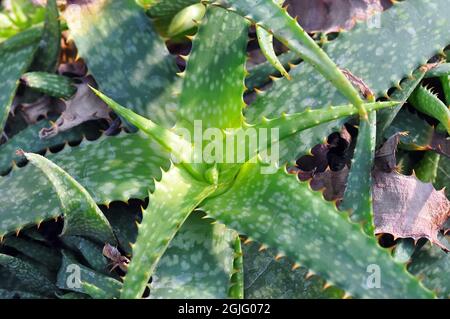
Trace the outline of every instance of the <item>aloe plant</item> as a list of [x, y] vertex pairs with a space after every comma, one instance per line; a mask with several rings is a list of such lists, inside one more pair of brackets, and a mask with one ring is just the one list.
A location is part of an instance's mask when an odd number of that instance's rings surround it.
[[[277, 0], [196, 1], [70, 0], [59, 9], [55, 0], [48, 0], [44, 24], [30, 27], [0, 43], [0, 71], [7, 84], [0, 88], [0, 126], [4, 136], [0, 148], [0, 239], [0, 298], [247, 298], [448, 298], [450, 289], [446, 274], [445, 232], [450, 204], [440, 188], [449, 184], [446, 157], [450, 155], [447, 106], [449, 72], [444, 49], [450, 43], [447, 1], [410, 0], [396, 3], [381, 15], [379, 28], [362, 21], [333, 40], [315, 41]], [[342, 157], [351, 159], [344, 170], [307, 170], [300, 161], [319, 148], [333, 148], [325, 143], [330, 134], [341, 132], [344, 124], [356, 129]], [[386, 208], [380, 204], [379, 195], [404, 206], [427, 208], [418, 212], [421, 218], [410, 225], [408, 212], [398, 208], [401, 228], [390, 234], [399, 237], [389, 248], [381, 247], [377, 230], [396, 228], [385, 224]], [[247, 69], [249, 30], [253, 24], [265, 62]], [[380, 193], [380, 175], [387, 184], [392, 178], [406, 183], [405, 190]], [[193, 46], [189, 53], [178, 53], [184, 66], [178, 67], [165, 44]], [[404, 195], [426, 189], [426, 199], [407, 197], [413, 202], [406, 204]], [[277, 56], [274, 39], [282, 43], [286, 52]], [[399, 174], [408, 169], [416, 171], [418, 178]], [[330, 202], [327, 194], [331, 188], [337, 196]], [[416, 244], [420, 238], [429, 239], [430, 245]], [[426, 88], [427, 83], [442, 94], [436, 95]], [[429, 78], [438, 78], [439, 86], [427, 82]], [[55, 134], [41, 134], [49, 125]], [[69, 31], [61, 33], [60, 19]], [[397, 160], [405, 165], [395, 169], [398, 142]], [[424, 118], [410, 112], [409, 104]], [[302, 181], [303, 174], [310, 174], [311, 180]], [[317, 164], [319, 155], [309, 156]], [[89, 71], [90, 81], [80, 63]]]

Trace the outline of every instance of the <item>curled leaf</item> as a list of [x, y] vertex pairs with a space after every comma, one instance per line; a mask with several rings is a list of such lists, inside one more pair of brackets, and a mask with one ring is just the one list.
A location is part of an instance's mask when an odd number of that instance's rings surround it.
[[289, 5], [288, 10], [292, 16], [298, 16], [300, 23], [305, 30], [309, 32], [338, 32], [342, 29], [350, 30], [358, 20], [365, 20], [382, 11], [390, 5], [390, 1], [378, 0], [316, 0], [312, 1], [308, 0], [288, 0], [287, 2]]
[[62, 101], [55, 100], [47, 96], [43, 96], [34, 102], [30, 103], [24, 103], [18, 106], [14, 109], [14, 113], [20, 114], [28, 124], [34, 124], [38, 122], [41, 118], [47, 118], [50, 113], [55, 113], [60, 114], [64, 109], [64, 105]]
[[396, 173], [397, 172], [388, 173], [376, 171], [374, 175], [374, 185], [373, 190], [375, 233], [387, 233], [391, 234], [396, 238], [412, 238], [415, 240], [422, 238], [426, 238], [444, 250], [449, 250], [438, 238], [439, 231], [443, 228], [445, 223], [450, 215], [450, 203], [446, 197], [444, 190], [436, 191], [431, 183], [424, 183], [420, 181], [414, 176], [407, 176]]
[[42, 129], [39, 134], [42, 139], [50, 138], [60, 133], [68, 130], [85, 122], [92, 120], [104, 119], [110, 122], [112, 121], [110, 114], [110, 110], [104, 102], [96, 96], [96, 94], [88, 87], [94, 85], [94, 81], [92, 77], [85, 77], [80, 84], [77, 84], [77, 92], [71, 99], [66, 102], [66, 109], [57, 120], [52, 127]]

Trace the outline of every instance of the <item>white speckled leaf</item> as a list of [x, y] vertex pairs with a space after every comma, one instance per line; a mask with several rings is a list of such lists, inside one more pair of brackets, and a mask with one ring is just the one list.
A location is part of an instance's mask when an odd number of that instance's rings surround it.
[[[115, 200], [127, 201], [131, 198], [145, 199], [148, 195], [148, 188], [154, 189], [152, 178], [160, 179], [161, 175], [160, 167], [168, 167], [169, 163], [167, 155], [146, 136], [139, 134], [122, 134], [115, 137], [103, 138], [97, 141], [91, 142], [84, 141], [81, 145], [75, 148], [67, 147], [62, 151], [56, 154], [48, 154], [48, 158], [65, 170], [81, 184], [91, 195], [98, 204], [107, 204]], [[29, 225], [38, 224], [44, 220], [56, 217], [62, 214], [57, 197], [49, 182], [41, 172], [30, 164], [23, 168], [13, 170], [8, 176], [0, 177], [0, 188], [2, 195], [0, 199], [0, 237]]]
[[58, 197], [64, 216], [64, 227], [62, 231], [62, 235], [74, 235], [85, 236], [100, 242], [108, 242], [115, 243], [115, 238], [111, 226], [87, 190], [65, 171], [54, 163], [40, 155], [32, 153], [24, 153], [24, 155], [31, 163], [42, 171], [50, 181]]
[[[167, 16], [171, 16], [175, 14], [184, 8], [189, 6], [201, 2], [198, 0], [157, 0], [156, 3], [152, 4], [149, 10], [150, 15], [155, 18], [159, 18]], [[141, 0], [145, 2], [150, 0]]]
[[193, 48], [187, 63], [186, 74], [180, 99], [180, 109], [178, 114], [181, 126], [193, 124], [195, 120], [201, 120], [204, 128], [240, 128], [242, 123], [242, 110], [244, 106], [243, 96], [245, 88], [244, 84], [245, 74], [246, 51], [248, 35], [248, 26], [246, 20], [233, 13], [214, 7], [210, 7], [193, 42]]
[[42, 294], [49, 297], [54, 295], [57, 291], [57, 287], [48, 279], [46, 275], [42, 273], [31, 263], [22, 259], [3, 254], [0, 254], [0, 265], [6, 268], [10, 274], [11, 274], [21, 282], [24, 284], [28, 291], [37, 293]]
[[350, 172], [347, 181], [344, 198], [339, 208], [342, 210], [350, 210], [352, 222], [363, 223], [364, 228], [368, 235], [372, 235], [374, 227], [373, 222], [372, 189], [372, 170], [374, 163], [374, 159], [376, 143], [376, 112], [370, 112], [368, 120], [361, 120], [360, 123], [355, 152]]
[[[360, 24], [350, 31], [343, 33], [335, 40], [323, 47], [326, 53], [341, 67], [348, 69], [354, 74], [363, 79], [375, 93], [377, 97], [382, 96], [395, 84], [412, 72], [450, 42], [450, 34], [446, 31], [450, 28], [448, 16], [450, 10], [446, 0], [429, 1], [411, 0], [396, 4], [390, 9], [381, 14], [381, 21], [380, 28], [371, 28], [365, 23]], [[273, 87], [262, 95], [246, 110], [245, 117], [251, 123], [257, 122], [261, 116], [273, 117], [279, 115], [283, 112], [290, 113], [300, 112], [308, 107], [317, 108], [328, 104], [337, 105], [342, 104], [345, 99], [340, 93], [309, 65], [303, 63], [290, 72], [293, 81], [282, 79], [275, 81]], [[302, 155], [332, 132], [340, 129], [345, 120], [341, 120], [322, 125], [318, 127], [298, 134], [281, 145], [280, 150], [284, 158], [292, 160], [298, 155]]]
[[36, 153], [58, 145], [64, 144], [68, 142], [72, 142], [82, 140], [86, 127], [78, 127], [66, 132], [64, 132], [50, 139], [39, 139], [39, 132], [42, 128], [50, 126], [49, 120], [39, 121], [36, 125], [31, 125], [9, 139], [7, 143], [0, 145], [0, 174], [5, 172], [11, 168], [13, 161], [19, 161], [21, 158], [15, 155], [15, 150], [22, 149]]
[[[229, 227], [249, 236], [289, 257], [294, 261], [308, 268], [338, 287], [343, 289], [354, 297], [377, 298], [428, 298], [434, 296], [421, 286], [416, 279], [406, 272], [401, 264], [395, 263], [387, 251], [378, 246], [376, 239], [365, 235], [359, 225], [351, 223], [348, 218], [338, 212], [332, 203], [324, 201], [320, 192], [312, 192], [306, 183], [299, 183], [295, 176], [286, 174], [283, 169], [272, 175], [260, 175], [261, 166], [256, 164], [246, 164], [241, 170], [232, 187], [225, 193], [202, 204], [201, 208], [207, 212], [208, 216], [215, 218]], [[368, 267], [374, 264], [378, 265], [382, 274], [381, 289], [370, 289], [367, 285]]]
[[276, 37], [282, 43], [295, 52], [305, 61], [314, 67], [316, 71], [326, 79], [354, 105], [359, 106], [362, 102], [358, 92], [335, 63], [301, 27], [296, 20], [289, 16], [285, 10], [272, 0], [222, 0], [213, 3], [218, 3], [231, 10], [235, 11], [264, 28]]
[[439, 297], [445, 299], [450, 298], [450, 277], [448, 276], [448, 272], [450, 265], [450, 255], [437, 247], [428, 243], [419, 251], [414, 254], [408, 268], [409, 271], [420, 278], [424, 285], [436, 292]]
[[325, 280], [317, 276], [306, 278], [309, 269], [302, 267], [293, 270], [294, 263], [288, 258], [275, 259], [276, 253], [274, 250], [265, 249], [260, 252], [260, 244], [254, 242], [249, 244], [243, 245], [245, 280], [245, 298], [250, 299], [263, 299], [267, 298], [272, 299], [334, 299], [343, 298], [344, 292], [336, 287], [329, 287], [324, 290]]
[[124, 282], [124, 286], [121, 294], [121, 298], [141, 298], [148, 281], [153, 273], [157, 264], [178, 231], [195, 207], [215, 190], [215, 186], [196, 181], [186, 170], [173, 166], [163, 174], [161, 181], [156, 183], [155, 191], [150, 196], [149, 205], [143, 213], [143, 219], [140, 225], [137, 240], [133, 247], [133, 255]]
[[[63, 251], [62, 265], [58, 273], [57, 284], [58, 287], [65, 290], [69, 290], [82, 293], [90, 294], [95, 293], [92, 297], [98, 297], [99, 293], [99, 290], [103, 292], [101, 297], [111, 299], [119, 296], [122, 283], [110, 277], [106, 276], [78, 263], [70, 253]], [[75, 274], [74, 265], [79, 270], [80, 277], [78, 282], [75, 281], [73, 274]], [[92, 288], [91, 286], [99, 288], [97, 290]], [[88, 284], [87, 288], [84, 284]]]
[[19, 80], [22, 74], [24, 73], [31, 63], [35, 52], [37, 48], [38, 41], [32, 41], [26, 45], [13, 48], [8, 48], [8, 42], [14, 42], [18, 37], [20, 40], [21, 34], [19, 34], [0, 45], [0, 77], [2, 80], [2, 84], [0, 88], [0, 132], [2, 132], [10, 111], [11, 104], [19, 84]]
[[150, 287], [150, 298], [163, 299], [171, 298], [180, 299], [225, 299], [228, 295], [229, 284], [233, 271], [234, 251], [233, 247], [237, 234], [221, 224], [215, 223], [210, 219], [202, 219], [202, 213], [193, 213], [186, 221], [171, 243], [159, 262], [152, 279]]
[[162, 39], [158, 36], [144, 11], [132, 0], [97, 0], [87, 4], [70, 4], [64, 14], [80, 55], [85, 61], [90, 71], [96, 79], [100, 89], [120, 103], [148, 117], [161, 124], [169, 125], [173, 124], [176, 99], [173, 93], [176, 85], [176, 75], [177, 69], [174, 61], [167, 50]]

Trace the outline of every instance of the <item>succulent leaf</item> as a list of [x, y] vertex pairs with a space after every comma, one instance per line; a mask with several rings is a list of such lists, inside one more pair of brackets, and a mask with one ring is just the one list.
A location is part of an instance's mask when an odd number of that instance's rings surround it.
[[173, 166], [163, 174], [161, 181], [156, 183], [155, 190], [150, 196], [149, 205], [143, 212], [143, 220], [139, 227], [138, 237], [136, 242], [133, 246], [133, 256], [129, 265], [128, 272], [125, 278], [121, 298], [127, 299], [132, 298], [141, 298], [148, 281], [154, 272], [157, 265], [162, 256], [166, 251], [170, 243], [192, 211], [196, 208], [196, 206], [215, 190], [215, 185], [210, 185], [196, 180], [184, 169]]
[[29, 87], [37, 91], [53, 97], [59, 98], [66, 99], [70, 98], [76, 91], [75, 87], [70, 79], [64, 76], [57, 75], [44, 72], [32, 72], [22, 75], [21, 80]]
[[109, 223], [87, 190], [65, 171], [54, 163], [38, 154], [30, 153], [22, 153], [26, 158], [46, 175], [58, 196], [61, 207], [64, 213], [64, 228], [61, 235], [80, 235], [88, 237], [101, 242], [115, 242], [115, 238]]
[[[25, 31], [27, 37], [23, 40], [24, 34], [21, 33], [0, 44], [0, 77], [3, 81], [0, 91], [0, 132], [3, 132], [4, 126], [8, 117], [13, 99], [19, 84], [19, 80], [21, 76], [31, 64], [35, 52], [38, 44], [35, 32], [30, 39], [29, 32]], [[41, 30], [38, 30], [38, 34], [40, 35]]]
[[237, 237], [236, 233], [228, 229], [222, 224], [215, 223], [210, 219], [202, 219], [202, 213], [193, 213], [185, 222], [161, 258], [155, 271], [150, 286], [150, 298], [164, 299], [179, 298], [187, 299], [196, 298], [206, 299], [227, 298], [229, 282], [232, 276], [235, 250], [233, 246]]
[[417, 110], [430, 116], [438, 120], [446, 129], [449, 134], [450, 132], [450, 111], [446, 105], [432, 92], [428, 89], [422, 86], [418, 86], [410, 97], [409, 101]]
[[67, 252], [63, 251], [62, 265], [58, 273], [57, 285], [60, 289], [69, 290], [90, 295], [95, 298], [116, 298], [119, 296], [122, 283], [108, 276], [106, 276], [80, 264]]
[[102, 0], [76, 4], [72, 4], [68, 6], [64, 14], [80, 55], [85, 61], [90, 71], [96, 79], [100, 89], [123, 105], [128, 107], [143, 115], [147, 116], [158, 123], [168, 126], [173, 124], [173, 110], [176, 105], [176, 98], [173, 91], [176, 85], [176, 66], [174, 61], [170, 56], [162, 40], [157, 34], [143, 11], [134, 0], [117, 1], [109, 0]]
[[47, 72], [52, 72], [56, 71], [58, 61], [61, 49], [60, 39], [61, 35], [60, 19], [56, 0], [47, 0], [46, 12], [45, 17], [45, 22], [42, 33], [42, 38], [34, 60], [31, 69]]
[[374, 164], [374, 160], [376, 143], [376, 112], [370, 112], [368, 120], [361, 120], [360, 123], [356, 147], [350, 172], [347, 180], [347, 184], [343, 200], [339, 208], [342, 210], [349, 210], [351, 213], [351, 220], [358, 223], [363, 223], [363, 227], [367, 234], [372, 235], [374, 230], [373, 217], [372, 194], [372, 169]]
[[[333, 204], [323, 200], [320, 193], [311, 191], [306, 183], [299, 183], [294, 176], [288, 176], [283, 169], [272, 175], [264, 175], [260, 174], [261, 166], [257, 164], [245, 164], [230, 190], [218, 197], [210, 199], [200, 206], [207, 214], [228, 226], [243, 233], [291, 258], [295, 262], [308, 268], [320, 276], [336, 285], [355, 297], [378, 297], [382, 298], [395, 297], [401, 298], [410, 297], [425, 298], [433, 297], [433, 294], [420, 285], [418, 281], [405, 271], [403, 266], [394, 262], [388, 252], [379, 247], [375, 239], [364, 234], [360, 227], [352, 223], [344, 216], [338, 213]], [[381, 289], [368, 289], [368, 265], [377, 264], [383, 275]], [[328, 236], [333, 232], [333, 237]]]
[[245, 19], [233, 13], [214, 7], [210, 7], [193, 42], [193, 48], [188, 60], [185, 78], [183, 84], [183, 88], [180, 98], [179, 121], [178, 125], [192, 130], [193, 121], [202, 121], [203, 128], [220, 128], [224, 129], [239, 128], [242, 124], [242, 110], [244, 106], [243, 96], [245, 89], [244, 84], [247, 40], [248, 36], [248, 26]]

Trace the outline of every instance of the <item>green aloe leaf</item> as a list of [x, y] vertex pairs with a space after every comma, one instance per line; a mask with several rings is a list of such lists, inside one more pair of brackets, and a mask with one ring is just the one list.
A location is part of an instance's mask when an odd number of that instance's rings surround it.
[[54, 296], [57, 291], [57, 287], [48, 279], [46, 275], [39, 270], [31, 263], [22, 259], [3, 254], [0, 254], [0, 265], [4, 267], [11, 274], [25, 285], [26, 285], [28, 291], [34, 292], [40, 294], [50, 297]]
[[[275, 76], [282, 75], [277, 73], [279, 72], [270, 62], [266, 61], [255, 66], [248, 68], [249, 75], [247, 76], [245, 84], [248, 89], [251, 90], [258, 89], [264, 85], [270, 82], [270, 76]], [[289, 65], [297, 64], [300, 62], [300, 58], [298, 58], [298, 55], [293, 52], [289, 51], [290, 52], [283, 53], [278, 56], [278, 59], [282, 65], [285, 70], [291, 66]]]
[[90, 295], [94, 298], [100, 298], [107, 299], [116, 298], [119, 296], [122, 283], [108, 276], [106, 276], [78, 263], [69, 253], [63, 251], [63, 259], [61, 267], [58, 273], [57, 285], [60, 289], [69, 290]]
[[438, 188], [436, 189], [441, 189], [445, 187], [445, 189], [447, 197], [450, 197], [450, 159], [447, 157], [441, 156], [439, 161], [439, 165], [437, 169], [437, 176], [434, 184]]
[[268, 249], [255, 242], [243, 245], [245, 280], [245, 298], [250, 299], [263, 299], [267, 298], [274, 299], [338, 299], [344, 297], [344, 292], [336, 287], [326, 286], [326, 281], [316, 275], [309, 273], [308, 269], [301, 267], [294, 267], [294, 263], [288, 258], [275, 259], [277, 253], [272, 249]]
[[176, 74], [177, 70], [174, 59], [170, 56], [162, 40], [157, 34], [142, 8], [138, 6], [134, 0], [115, 1], [110, 0], [69, 5], [64, 14], [80, 55], [85, 61], [90, 71], [96, 79], [100, 89], [120, 103], [148, 117], [161, 124], [171, 126], [174, 121], [174, 110], [176, 106]]
[[202, 121], [203, 128], [239, 128], [242, 124], [242, 110], [244, 106], [243, 96], [245, 89], [244, 84], [247, 40], [248, 36], [248, 25], [242, 17], [215, 7], [210, 7], [193, 42], [193, 48], [188, 60], [183, 89], [180, 97], [179, 126], [190, 125], [186, 128], [192, 129], [195, 120]]
[[108, 262], [104, 256], [102, 252], [103, 246], [97, 243], [91, 241], [85, 238], [77, 236], [67, 236], [63, 238], [63, 242], [74, 250], [79, 252], [83, 257], [86, 261], [89, 266], [94, 270], [109, 275], [108, 270]]
[[64, 213], [64, 227], [61, 235], [79, 235], [88, 237], [101, 242], [115, 242], [115, 238], [109, 223], [87, 190], [65, 171], [54, 163], [38, 154], [30, 153], [24, 153], [24, 155], [31, 163], [42, 171], [48, 178], [58, 196], [61, 207]]
[[43, 244], [32, 240], [29, 240], [12, 236], [9, 236], [5, 239], [4, 244], [5, 246], [13, 248], [24, 255], [41, 264], [45, 265], [49, 269], [53, 271], [57, 270], [60, 266], [61, 261], [61, 257], [58, 252]]
[[21, 79], [27, 86], [37, 91], [56, 98], [68, 99], [75, 94], [76, 88], [73, 84], [72, 80], [64, 76], [57, 75], [44, 72], [30, 72], [23, 75]]
[[411, 78], [406, 79], [396, 91], [390, 96], [390, 99], [401, 102], [394, 109], [382, 110], [377, 113], [377, 146], [384, 142], [383, 136], [385, 132], [389, 127], [392, 123], [400, 111], [403, 106], [419, 84], [423, 80], [425, 73], [419, 69], [414, 72]]
[[439, 99], [437, 95], [432, 92], [428, 89], [422, 86], [418, 86], [410, 97], [409, 101], [417, 110], [430, 116], [438, 120], [446, 129], [449, 134], [450, 132], [450, 111], [448, 107]]
[[362, 114], [366, 114], [362, 108], [362, 100], [354, 86], [350, 82], [339, 68], [319, 46], [301, 27], [288, 13], [272, 0], [224, 0], [215, 2], [221, 4], [227, 8], [237, 12], [259, 25], [272, 34], [281, 42], [293, 51], [297, 53], [302, 59], [310, 64], [334, 86], [353, 104], [361, 110]]
[[139, 227], [138, 237], [136, 242], [133, 246], [133, 255], [124, 282], [124, 286], [121, 294], [121, 298], [141, 298], [148, 281], [154, 272], [158, 262], [167, 249], [170, 243], [178, 231], [195, 207], [210, 194], [216, 189], [215, 185], [210, 185], [195, 180], [189, 173], [182, 169], [172, 166], [167, 172], [163, 174], [161, 181], [156, 183], [155, 190], [150, 196], [149, 205], [143, 212], [143, 219]]
[[150, 298], [165, 299], [169, 298], [186, 299], [196, 298], [205, 299], [223, 299], [228, 297], [228, 287], [233, 271], [234, 253], [234, 243], [237, 236], [235, 232], [228, 229], [223, 225], [216, 223], [210, 219], [202, 219], [202, 213], [193, 213], [185, 222], [161, 258], [154, 273], [150, 287]]
[[45, 19], [41, 42], [37, 51], [35, 58], [31, 67], [32, 70], [36, 70], [48, 72], [55, 72], [58, 64], [61, 45], [61, 34], [60, 19], [56, 0], [47, 0]]
[[[371, 298], [430, 298], [434, 295], [422, 286], [416, 279], [406, 272], [403, 265], [394, 262], [387, 250], [380, 248], [375, 238], [366, 236], [358, 225], [352, 224], [346, 216], [339, 214], [332, 203], [324, 201], [321, 193], [311, 191], [308, 183], [299, 183], [295, 176], [286, 174], [283, 169], [272, 175], [261, 175], [262, 166], [257, 164], [246, 164], [241, 170], [232, 187], [223, 195], [208, 200], [200, 206], [207, 214], [231, 228], [243, 233], [291, 258], [295, 262], [306, 267], [354, 297]], [[379, 286], [370, 281], [374, 269], [378, 269], [383, 277]]]
[[427, 243], [422, 249], [414, 254], [411, 262], [408, 268], [408, 270], [421, 279], [424, 285], [436, 292], [439, 297], [447, 299], [450, 297], [450, 280], [448, 276], [448, 271], [450, 264], [450, 260], [449, 255], [436, 246]]
[[364, 229], [368, 235], [373, 235], [374, 226], [373, 219], [372, 192], [372, 170], [374, 161], [376, 142], [376, 112], [370, 112], [368, 121], [362, 120], [360, 123], [355, 152], [350, 172], [347, 181], [347, 185], [345, 191], [344, 198], [340, 206], [340, 210], [349, 210], [351, 214], [351, 220], [358, 223], [362, 223]]
[[4, 126], [10, 111], [10, 108], [14, 97], [19, 84], [20, 77], [30, 65], [38, 45], [37, 36], [40, 36], [41, 30], [33, 30], [33, 32], [27, 31], [19, 34], [0, 44], [0, 77], [2, 79], [2, 85], [0, 89], [0, 132], [3, 132]]
[[[386, 95], [389, 89], [396, 85], [444, 47], [450, 43], [450, 35], [446, 31], [450, 27], [448, 18], [449, 10], [445, 0], [430, 1], [413, 0], [397, 3], [391, 8], [380, 15], [380, 27], [374, 27], [366, 23], [357, 24], [351, 31], [342, 33], [336, 40], [324, 45], [323, 49], [340, 67], [348, 69], [355, 75], [363, 79], [375, 94], [377, 98]], [[272, 117], [279, 116], [282, 112], [291, 113], [301, 112], [308, 107], [317, 108], [326, 105], [339, 105], [345, 103], [345, 98], [329, 83], [309, 65], [303, 63], [290, 72], [293, 80], [280, 79], [274, 82], [272, 88], [260, 95], [256, 101], [245, 112], [246, 119], [250, 123], [258, 122], [261, 116]], [[284, 160], [293, 160], [306, 153], [315, 145], [322, 142], [324, 138], [333, 132], [340, 130], [345, 120], [328, 123], [298, 134], [290, 139], [285, 140], [279, 148]], [[387, 51], [395, 57], [391, 63], [384, 62]], [[433, 36], [430, 36], [430, 30], [433, 30]]]
[[235, 299], [244, 299], [244, 264], [242, 246], [240, 237], [236, 234], [234, 242], [234, 255], [233, 270], [233, 274], [231, 278], [230, 287], [228, 294], [230, 298]]
[[52, 124], [47, 120], [43, 120], [34, 125], [30, 125], [11, 138], [4, 144], [0, 145], [0, 150], [1, 154], [0, 159], [0, 174], [4, 174], [10, 169], [13, 164], [13, 161], [20, 163], [21, 158], [15, 154], [15, 150], [22, 149], [36, 153], [44, 151], [50, 148], [72, 142], [81, 141], [86, 133], [91, 139], [99, 135], [99, 131], [94, 126], [87, 123], [72, 129], [68, 131], [62, 132], [55, 136], [48, 139], [39, 139], [39, 131], [43, 128], [48, 127]]
[[[98, 204], [108, 204], [114, 200], [119, 201], [127, 201], [131, 198], [145, 199], [148, 195], [148, 188], [153, 189], [154, 185], [150, 178], [161, 179], [161, 167], [166, 168], [170, 165], [166, 153], [147, 137], [140, 134], [122, 134], [115, 137], [103, 138], [93, 142], [84, 141], [76, 148], [67, 147], [62, 151], [56, 154], [48, 154], [48, 158], [67, 172], [87, 190]], [[40, 223], [45, 220], [57, 217], [62, 214], [58, 198], [49, 181], [41, 171], [30, 165], [25, 167], [13, 169], [9, 175], [0, 178], [0, 189], [3, 195], [0, 199], [0, 216], [2, 216], [0, 224], [0, 238], [9, 232], [18, 231], [27, 226]]]

